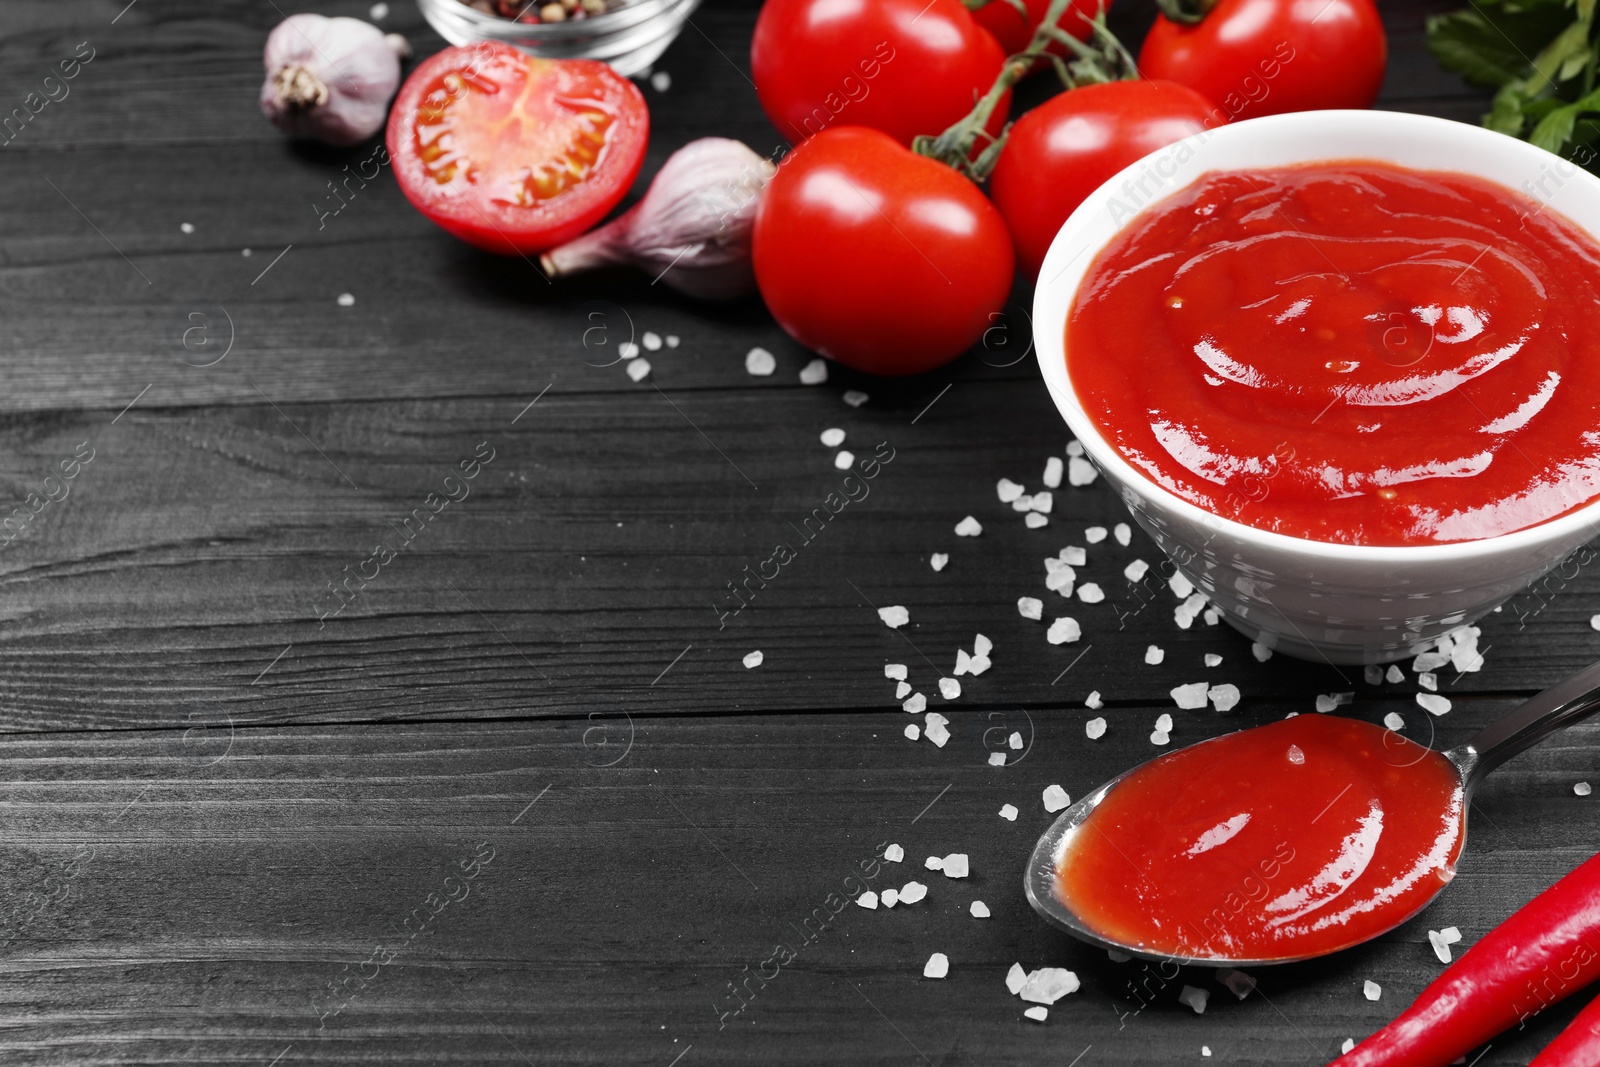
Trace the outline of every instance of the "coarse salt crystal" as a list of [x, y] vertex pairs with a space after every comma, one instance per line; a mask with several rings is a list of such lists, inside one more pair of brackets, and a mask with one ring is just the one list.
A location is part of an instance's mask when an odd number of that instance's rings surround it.
[[763, 348], [755, 347], [748, 352], [745, 358], [745, 368], [748, 374], [754, 376], [768, 376], [774, 373], [776, 366], [776, 360], [772, 353]]
[[192, 234], [195, 230], [194, 224], [187, 222], [183, 222], [180, 226], [180, 230], [185, 234]]
[[339, 295], [336, 299], [337, 306], [346, 307], [354, 306], [355, 300], [353, 294], [347, 292]]
[[1221, 617], [1219, 610], [1214, 607], [1209, 607], [1203, 614], [1203, 620], [1207, 626], [1213, 626], [1217, 625]]
[[1376, 1002], [1380, 999], [1382, 990], [1379, 984], [1370, 980], [1366, 980], [1363, 984], [1363, 995], [1367, 1000]]
[[1412, 662], [1411, 669], [1415, 672], [1429, 671], [1443, 666], [1450, 662], [1450, 657], [1444, 653], [1434, 652], [1427, 652], [1418, 655]]
[[892, 629], [896, 629], [906, 624], [909, 620], [909, 611], [903, 606], [895, 605], [878, 609], [878, 613], [883, 622]]
[[1048, 525], [1048, 517], [1035, 511], [1031, 511], [1024, 516], [1024, 523], [1026, 528], [1031, 529], [1038, 529]]
[[1265, 662], [1272, 657], [1272, 650], [1258, 642], [1251, 645], [1251, 653], [1258, 662]]
[[950, 735], [945, 725], [941, 723], [928, 724], [924, 732], [927, 739], [939, 748], [943, 748], [949, 739]]
[[1315, 710], [1320, 713], [1326, 713], [1331, 712], [1339, 706], [1334, 696], [1330, 694], [1322, 694], [1315, 697]]
[[1241, 693], [1237, 686], [1229, 683], [1213, 686], [1208, 689], [1207, 694], [1216, 711], [1223, 712], [1229, 711], [1237, 705], [1241, 698]]
[[1197, 1014], [1201, 1014], [1205, 1012], [1209, 995], [1208, 991], [1192, 986], [1186, 985], [1181, 988], [1178, 998], [1179, 1002], [1188, 1006]]
[[764, 660], [764, 655], [762, 651], [756, 650], [744, 656], [742, 661], [744, 666], [748, 669], [752, 669], [762, 664]]
[[899, 900], [898, 895], [898, 891], [892, 888], [888, 888], [881, 893], [880, 901], [885, 908], [891, 908], [895, 907]]
[[1054, 813], [1064, 809], [1070, 805], [1070, 797], [1060, 785], [1053, 784], [1045, 788], [1042, 796], [1044, 806], [1047, 812]]
[[1418, 682], [1421, 687], [1430, 691], [1437, 691], [1437, 675], [1433, 672], [1421, 672], [1418, 676]]
[[956, 662], [953, 674], [958, 677], [970, 671], [971, 657], [963, 649], [957, 649]]
[[666, 71], [657, 71], [652, 73], [649, 80], [652, 87], [658, 92], [665, 92], [670, 88], [672, 81], [670, 73]]
[[1060, 550], [1058, 556], [1061, 561], [1071, 566], [1082, 566], [1086, 564], [1087, 558], [1086, 549], [1076, 546], [1066, 546]]
[[1092, 604], [1104, 601], [1105, 596], [1098, 584], [1090, 582], [1080, 585], [1077, 589], [1077, 595], [1082, 602]]
[[921, 693], [915, 693], [902, 703], [903, 710], [909, 713], [920, 713], [924, 711], [926, 707], [926, 696]]
[[1013, 511], [1018, 512], [1025, 512], [1031, 509], [1033, 499], [1031, 495], [1025, 493], [1015, 498], [1011, 503]]
[[1036, 970], [1029, 974], [1018, 995], [1023, 1000], [1039, 1004], [1052, 1005], [1062, 997], [1078, 990], [1080, 982], [1074, 972], [1063, 968], [1052, 968], [1048, 967]]
[[1341, 1045], [1341, 1053], [1347, 1054], [1354, 1050], [1355, 1044], [1354, 1039], [1347, 1037]]
[[993, 648], [992, 641], [980, 633], [975, 635], [974, 640], [974, 657], [986, 657]]
[[1034, 512], [1043, 513], [1049, 513], [1053, 507], [1053, 494], [1048, 491], [1041, 491], [1033, 495], [1030, 506]]
[[997, 483], [996, 489], [998, 498], [1001, 503], [1013, 503], [1024, 493], [1024, 486], [1016, 483], [1007, 478], [1002, 477]]
[[982, 532], [982, 526], [974, 517], [969, 515], [959, 522], [954, 529], [957, 536], [972, 537], [979, 536]]
[[903, 700], [912, 693], [912, 688], [909, 682], [905, 681], [896, 682], [895, 700]]
[[1047, 631], [1047, 639], [1050, 644], [1055, 645], [1076, 642], [1081, 638], [1081, 629], [1077, 621], [1070, 617], [1061, 617], [1054, 620]]
[[1069, 456], [1084, 456], [1084, 449], [1080, 441], [1074, 440], [1070, 440], [1065, 447], [1065, 453]]
[[902, 846], [898, 844], [891, 844], [886, 847], [883, 858], [889, 862], [899, 862], [903, 860], [904, 855], [904, 851]]
[[1064, 465], [1060, 457], [1048, 457], [1042, 480], [1044, 485], [1051, 489], [1059, 488], [1062, 481]]
[[936, 572], [941, 572], [949, 562], [949, 555], [945, 553], [933, 553], [930, 557], [930, 562], [932, 569]]
[[923, 973], [924, 977], [932, 979], [943, 979], [949, 972], [949, 961], [946, 954], [936, 952], [931, 955], [924, 968]]
[[1144, 662], [1148, 665], [1160, 665], [1164, 660], [1164, 650], [1158, 646], [1151, 645], [1147, 647], [1144, 657]]
[[984, 901], [978, 900], [974, 900], [970, 905], [969, 910], [971, 915], [975, 918], [986, 918], [990, 917], [990, 910]]
[[866, 393], [859, 390], [850, 389], [843, 394], [842, 400], [849, 406], [854, 408], [858, 408], [868, 401], [869, 397]]
[[1025, 1009], [1023, 1013], [1026, 1018], [1038, 1022], [1045, 1022], [1048, 1016], [1048, 1008], [1036, 1005]]
[[1025, 746], [1020, 732], [1014, 731], [1008, 737], [1007, 743], [1009, 748], [1013, 750], [1020, 750]]
[[1159, 746], [1164, 746], [1168, 744], [1170, 740], [1170, 733], [1160, 730], [1156, 730], [1151, 733], [1149, 740], [1153, 744]]
[[1208, 1045], [1202, 1045], [1201, 1052], [1202, 1057], [1212, 1057], [1212, 1052]]
[[953, 700], [961, 696], [961, 687], [959, 681], [950, 677], [940, 678], [938, 684], [941, 695], [945, 700]]
[[1193, 583], [1180, 572], [1176, 571], [1167, 579], [1169, 587], [1175, 596], [1181, 599], [1187, 599], [1194, 591]]
[[1448, 698], [1432, 693], [1418, 693], [1415, 698], [1418, 705], [1437, 717], [1451, 711], [1451, 703]]
[[1573, 786], [1573, 791], [1575, 795], [1582, 797], [1589, 796], [1592, 792], [1592, 788], [1589, 782], [1585, 781], [1580, 781]]
[[1014, 805], [1007, 803], [1000, 809], [998, 813], [1001, 818], [1014, 822], [1019, 814], [1018, 810]]
[[651, 331], [647, 331], [643, 335], [641, 339], [644, 349], [651, 351], [656, 351], [662, 348], [662, 338], [657, 334]]
[[[1208, 685], [1204, 682], [1196, 682], [1175, 687], [1170, 691], [1170, 695], [1179, 708], [1185, 710], [1194, 710], [1206, 707], [1208, 699]], [[1170, 725], [1164, 728], [1170, 732]]]
[[828, 368], [824, 360], [818, 358], [810, 361], [799, 371], [799, 381], [805, 385], [818, 385], [826, 382], [828, 375]]
[[985, 655], [974, 655], [971, 660], [970, 673], [975, 676], [980, 675], [989, 669], [992, 664], [990, 658]]
[[1103, 706], [1103, 700], [1099, 691], [1096, 690], [1091, 692], [1085, 700], [1085, 705], [1092, 710], [1097, 710]]
[[1131, 582], [1137, 583], [1143, 579], [1149, 568], [1148, 563], [1142, 559], [1135, 559], [1124, 568], [1124, 575]]
[[667, 335], [665, 339], [666, 345], [670, 349], [677, 348], [680, 343], [680, 339], [678, 335]]
[[968, 877], [970, 870], [969, 858], [967, 854], [952, 853], [944, 857], [942, 863], [942, 872], [947, 878], [959, 879]]
[[856, 899], [855, 903], [860, 906], [869, 910], [873, 910], [877, 909], [879, 902], [878, 894], [874, 891], [868, 890]]
[[1096, 544], [1105, 540], [1108, 534], [1107, 528], [1099, 526], [1092, 526], [1085, 529], [1085, 539], [1088, 544]]
[[1255, 979], [1244, 972], [1236, 969], [1230, 969], [1217, 972], [1217, 980], [1236, 996], [1237, 1000], [1244, 1000], [1255, 990], [1256, 984]]
[[1006, 976], [1005, 981], [1009, 994], [1016, 995], [1027, 981], [1027, 974], [1018, 963], [1013, 963]]
[[1390, 712], [1385, 715], [1383, 722], [1390, 731], [1399, 731], [1404, 729], [1405, 725], [1405, 721], [1401, 715], [1395, 712]]
[[987, 761], [989, 766], [1003, 767], [1006, 762], [1006, 755], [1003, 751], [989, 752]]
[[827, 448], [836, 448], [846, 440], [846, 432], [840, 428], [829, 428], [824, 430], [820, 436], [821, 443]]
[[902, 681], [907, 680], [908, 674], [906, 664], [886, 664], [884, 667], [884, 674], [887, 679]]
[[1213, 653], [1206, 653], [1203, 658], [1204, 666], [1211, 667], [1220, 666], [1223, 661], [1223, 656]]
[[930, 856], [925, 859], [925, 869], [932, 870], [941, 870], [943, 862], [941, 857], [934, 856]]
[[1037, 621], [1042, 619], [1042, 601], [1032, 597], [1020, 597], [1017, 602], [1019, 614], [1024, 618]]
[[914, 742], [920, 739], [921, 733], [920, 727], [915, 723], [907, 724], [903, 732], [905, 737]]
[[1162, 732], [1170, 732], [1173, 728], [1174, 722], [1172, 716], [1168, 713], [1162, 713], [1155, 722], [1155, 729]]
[[1067, 480], [1072, 487], [1084, 487], [1093, 483], [1098, 478], [1098, 472], [1091, 462], [1081, 457], [1073, 456], [1068, 459]]
[[647, 360], [641, 357], [629, 362], [626, 367], [626, 374], [635, 382], [640, 382], [651, 373], [651, 366]]
[[1452, 958], [1448, 942], [1444, 941], [1439, 931], [1429, 930], [1427, 934], [1430, 943], [1437, 958], [1443, 963], [1449, 964]]
[[1452, 926], [1444, 928], [1440, 932], [1441, 940], [1447, 945], [1452, 945], [1462, 940], [1462, 935], [1460, 931], [1457, 927]]
[[1364, 669], [1364, 679], [1368, 684], [1375, 685], [1381, 684], [1383, 680], [1383, 667], [1376, 665], [1367, 665]]
[[1115, 539], [1121, 546], [1126, 547], [1130, 545], [1131, 541], [1131, 527], [1126, 523], [1118, 523], [1113, 528], [1113, 535]]
[[1591, 628], [1600, 631], [1600, 614], [1598, 614], [1590, 617], [1590, 624]]
[[924, 884], [914, 881], [909, 881], [899, 891], [899, 898], [902, 903], [911, 904], [918, 902], [926, 896], [927, 888]]
[[1106, 734], [1107, 724], [1107, 720], [1103, 717], [1097, 717], [1087, 721], [1085, 725], [1085, 732], [1087, 737], [1092, 740], [1098, 739]]

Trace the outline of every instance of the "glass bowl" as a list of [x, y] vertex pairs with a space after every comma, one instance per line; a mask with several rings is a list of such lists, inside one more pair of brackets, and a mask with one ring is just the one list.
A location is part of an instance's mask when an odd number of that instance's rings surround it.
[[457, 0], [417, 0], [423, 16], [440, 35], [452, 44], [461, 45], [487, 40], [508, 43], [541, 58], [590, 58], [607, 62], [625, 77], [637, 74], [655, 62], [676, 37], [701, 0], [623, 0], [621, 6], [600, 16], [552, 23], [523, 23], [478, 11]]

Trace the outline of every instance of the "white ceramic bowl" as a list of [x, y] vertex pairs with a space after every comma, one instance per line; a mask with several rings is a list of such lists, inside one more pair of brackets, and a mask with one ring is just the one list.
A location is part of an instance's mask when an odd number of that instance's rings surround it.
[[1396, 112], [1322, 111], [1268, 117], [1220, 127], [1150, 154], [1098, 188], [1062, 226], [1044, 262], [1034, 301], [1035, 344], [1044, 380], [1072, 432], [1142, 526], [1232, 625], [1257, 641], [1297, 657], [1345, 664], [1386, 662], [1421, 652], [1443, 633], [1481, 617], [1549, 570], [1600, 530], [1600, 502], [1525, 530], [1481, 540], [1427, 546], [1373, 547], [1326, 543], [1266, 532], [1208, 512], [1155, 485], [1101, 436], [1069, 381], [1064, 337], [1066, 316], [1093, 258], [1134, 215], [1210, 171], [1261, 168], [1319, 161], [1378, 160], [1415, 168], [1467, 173], [1524, 191], [1600, 240], [1600, 180], [1550, 153], [1506, 136], [1457, 122]]

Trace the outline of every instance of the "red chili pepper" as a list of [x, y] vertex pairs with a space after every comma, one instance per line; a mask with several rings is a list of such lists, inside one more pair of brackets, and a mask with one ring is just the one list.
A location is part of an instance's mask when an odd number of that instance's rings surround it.
[[1600, 857], [1587, 860], [1484, 937], [1433, 981], [1401, 1016], [1336, 1061], [1333, 1067], [1443, 1067], [1491, 1038], [1600, 977]]
[[1581, 1011], [1561, 1034], [1542, 1050], [1528, 1067], [1575, 1067], [1575, 1065], [1600, 1063], [1600, 998], [1595, 998]]

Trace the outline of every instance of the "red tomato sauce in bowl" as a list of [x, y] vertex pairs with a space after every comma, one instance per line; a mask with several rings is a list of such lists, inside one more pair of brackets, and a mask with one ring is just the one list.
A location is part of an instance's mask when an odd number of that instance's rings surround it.
[[1066, 324], [1067, 376], [1105, 440], [1154, 483], [1210, 512], [1264, 530], [1318, 541], [1375, 546], [1427, 545], [1494, 537], [1548, 521], [1600, 497], [1600, 245], [1570, 220], [1507, 187], [1465, 174], [1415, 170], [1378, 162], [1353, 161], [1209, 174], [1136, 217], [1100, 252], [1077, 291]]

